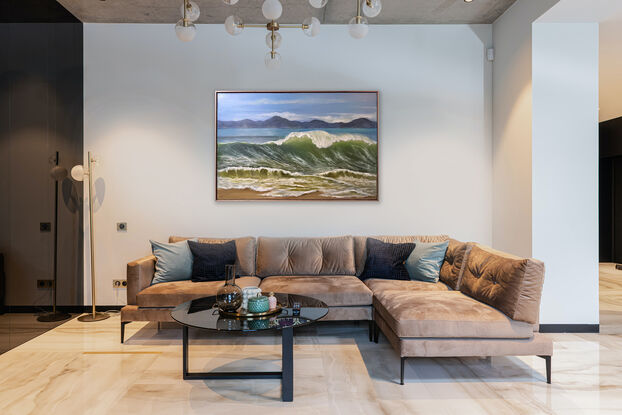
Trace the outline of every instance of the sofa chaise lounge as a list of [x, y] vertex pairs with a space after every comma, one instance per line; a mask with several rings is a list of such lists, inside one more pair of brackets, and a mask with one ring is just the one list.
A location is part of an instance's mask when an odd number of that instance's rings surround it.
[[[545, 268], [541, 261], [513, 256], [475, 243], [463, 243], [443, 235], [432, 236], [373, 236], [373, 238], [392, 243], [417, 242], [441, 242], [449, 239], [449, 244], [437, 283], [370, 278], [363, 281], [359, 278], [365, 268], [367, 236], [351, 236], [308, 238], [291, 238], [243, 237], [234, 239], [237, 252], [236, 267], [240, 276], [235, 282], [241, 287], [258, 286], [265, 292], [284, 292], [310, 296], [323, 301], [330, 307], [325, 320], [363, 320], [369, 323], [370, 338], [377, 342], [379, 333], [383, 333], [401, 358], [401, 385], [404, 381], [404, 363], [407, 358], [416, 357], [504, 356], [535, 355], [546, 359], [547, 383], [551, 382], [552, 342], [538, 333], [539, 308]], [[173, 321], [170, 315], [172, 308], [186, 301], [215, 294], [224, 281], [208, 282], [175, 281], [151, 285], [155, 269], [155, 256], [148, 256], [127, 264], [127, 305], [121, 309], [121, 342], [123, 342], [125, 325], [133, 321]], [[233, 239], [198, 238], [199, 242], [222, 243]], [[190, 238], [173, 236], [168, 241], [175, 242]]]

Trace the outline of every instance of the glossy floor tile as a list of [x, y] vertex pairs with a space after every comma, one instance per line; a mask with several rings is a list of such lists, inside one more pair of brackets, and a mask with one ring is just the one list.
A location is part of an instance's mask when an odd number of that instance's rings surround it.
[[617, 270], [614, 263], [602, 263], [599, 265], [600, 275], [599, 291], [600, 313], [600, 325], [601, 333], [616, 334], [622, 334], [622, 270]]
[[[127, 326], [127, 343], [119, 344], [119, 319], [116, 315], [107, 320], [94, 323], [82, 323], [74, 319], [0, 356], [0, 414], [259, 414], [462, 414], [619, 413], [622, 405], [622, 335], [568, 334], [550, 335], [555, 343], [552, 385], [546, 385], [544, 361], [536, 357], [500, 357], [489, 360], [475, 358], [408, 359], [405, 386], [398, 385], [399, 358], [381, 335], [379, 344], [369, 343], [366, 325], [354, 323], [323, 323], [297, 330], [295, 341], [295, 399], [293, 403], [280, 402], [280, 382], [276, 380], [230, 380], [184, 381], [181, 375], [181, 329], [174, 324], [165, 324], [159, 332], [155, 323], [132, 323]], [[207, 332], [191, 331], [190, 366], [191, 370], [277, 370], [280, 366], [280, 337], [268, 333], [239, 336], [211, 335]]]

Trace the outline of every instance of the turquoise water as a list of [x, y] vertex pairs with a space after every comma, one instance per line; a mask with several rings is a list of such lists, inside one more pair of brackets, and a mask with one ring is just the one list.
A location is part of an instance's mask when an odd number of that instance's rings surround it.
[[217, 164], [219, 189], [248, 189], [264, 193], [267, 197], [295, 197], [310, 193], [319, 193], [321, 197], [337, 198], [373, 198], [377, 196], [377, 140], [376, 129], [335, 129], [294, 131], [290, 129], [232, 129], [218, 129], [218, 151]]

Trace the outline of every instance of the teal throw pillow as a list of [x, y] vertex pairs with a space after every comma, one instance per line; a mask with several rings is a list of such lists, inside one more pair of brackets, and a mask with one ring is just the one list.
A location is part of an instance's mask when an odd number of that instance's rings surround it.
[[[156, 257], [155, 272], [152, 284], [175, 281], [186, 280], [190, 280], [192, 273], [193, 257], [188, 244], [186, 240], [174, 243], [164, 243], [151, 240], [152, 251], [154, 256]], [[195, 238], [190, 241], [196, 241]]]
[[415, 248], [406, 261], [405, 265], [411, 280], [415, 280], [437, 283], [440, 276], [440, 269], [444, 260], [449, 241], [445, 241], [438, 243], [427, 243], [417, 242]]

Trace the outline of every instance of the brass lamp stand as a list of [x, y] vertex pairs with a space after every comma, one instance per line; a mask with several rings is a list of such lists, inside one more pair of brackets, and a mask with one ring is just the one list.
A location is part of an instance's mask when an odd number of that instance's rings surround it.
[[93, 162], [95, 161], [90, 152], [87, 153], [88, 161], [88, 169], [85, 171], [82, 165], [74, 166], [71, 171], [71, 174], [74, 179], [78, 181], [83, 181], [85, 175], [88, 176], [89, 200], [89, 225], [90, 247], [91, 290], [92, 306], [92, 312], [78, 317], [78, 320], [82, 322], [91, 322], [104, 320], [110, 317], [107, 313], [96, 311], [96, 289], [95, 266], [94, 241], [94, 220], [93, 197]]

